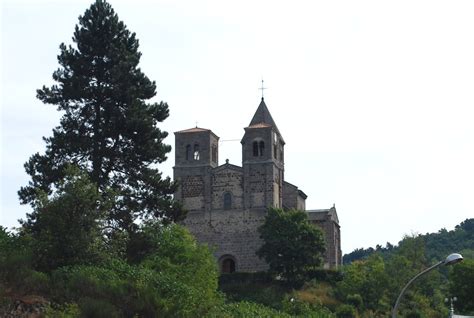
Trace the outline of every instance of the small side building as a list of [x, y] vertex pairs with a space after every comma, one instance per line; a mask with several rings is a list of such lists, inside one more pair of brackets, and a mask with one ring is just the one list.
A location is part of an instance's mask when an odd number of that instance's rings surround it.
[[323, 230], [326, 244], [326, 252], [324, 258], [324, 268], [338, 268], [342, 263], [341, 238], [339, 222], [335, 206], [334, 206], [329, 209], [307, 210], [309, 221]]

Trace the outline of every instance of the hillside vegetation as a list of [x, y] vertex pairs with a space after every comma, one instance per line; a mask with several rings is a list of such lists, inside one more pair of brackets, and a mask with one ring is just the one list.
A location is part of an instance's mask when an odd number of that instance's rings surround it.
[[[427, 256], [427, 250], [423, 236], [406, 237], [389, 252], [375, 252], [365, 258], [356, 260], [337, 271], [325, 270], [309, 271], [305, 281], [291, 286], [268, 273], [234, 273], [219, 276], [214, 259], [208, 248], [197, 243], [185, 229], [177, 225], [166, 226], [149, 224], [142, 227], [142, 239], [147, 245], [147, 253], [135, 260], [125, 260], [114, 250], [103, 250], [101, 258], [78, 262], [71, 261], [67, 264], [48, 270], [41, 269], [43, 261], [32, 252], [36, 238], [26, 231], [11, 233], [0, 227], [0, 317], [21, 317], [20, 313], [42, 312], [44, 317], [272, 317], [387, 317], [400, 291], [409, 279], [433, 263]], [[406, 293], [401, 303], [400, 311], [401, 317], [447, 317], [449, 305], [444, 302], [445, 297], [457, 296], [458, 300], [455, 304], [457, 314], [474, 314], [474, 259], [467, 257], [462, 263], [432, 272], [415, 283]], [[470, 222], [464, 222], [456, 228], [456, 232], [463, 231]]]
[[[125, 317], [321, 317], [387, 317], [399, 291], [410, 278], [450, 252], [460, 251], [468, 258], [473, 256], [473, 220], [466, 220], [453, 231], [406, 237], [398, 245], [357, 250], [346, 256], [347, 264], [336, 271], [321, 269], [324, 242], [321, 231], [310, 225], [304, 212], [270, 209], [259, 232], [264, 243], [257, 254], [269, 263], [269, 271], [264, 273], [236, 273], [220, 276], [211, 247], [199, 243], [180, 223], [186, 216], [186, 210], [172, 197], [179, 185], [158, 171], [159, 165], [165, 160], [172, 147], [163, 143], [167, 133], [158, 127], [169, 115], [168, 104], [149, 101], [156, 95], [156, 84], [145, 75], [138, 66], [141, 55], [135, 33], [130, 32], [106, 0], [95, 0], [80, 18], [73, 35], [73, 45], [61, 44], [58, 58], [59, 68], [53, 72], [54, 85], [39, 89], [36, 96], [44, 103], [54, 105], [63, 116], [50, 137], [44, 137], [46, 151], [32, 155], [23, 167], [31, 179], [19, 192], [20, 202], [31, 206], [30, 212], [14, 232], [0, 226], [0, 317]], [[431, 273], [407, 292], [400, 307], [401, 317], [446, 318], [448, 311], [444, 297], [458, 296], [457, 306], [461, 312], [474, 314], [474, 262], [467, 258], [463, 263]]]
[[[460, 253], [466, 258], [474, 259], [474, 218], [465, 220], [455, 227], [454, 230], [448, 231], [445, 228], [441, 229], [436, 233], [430, 233], [415, 235], [419, 240], [423, 241], [425, 248], [426, 258], [434, 262], [437, 261], [442, 260], [448, 255], [454, 252]], [[362, 248], [354, 250], [350, 253], [344, 255], [343, 260], [343, 264], [349, 264], [354, 261], [368, 258], [371, 255], [377, 253], [386, 258], [395, 253], [403, 242], [403, 239], [397, 246], [387, 243], [385, 247], [378, 245], [374, 248], [371, 247], [366, 249]]]

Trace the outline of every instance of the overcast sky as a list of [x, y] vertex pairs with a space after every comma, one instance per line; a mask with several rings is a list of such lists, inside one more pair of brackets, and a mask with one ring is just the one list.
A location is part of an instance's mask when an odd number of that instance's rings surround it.
[[[157, 100], [169, 103], [171, 115], [160, 127], [171, 133], [165, 142], [175, 145], [172, 132], [196, 126], [212, 129], [220, 138], [220, 164], [228, 158], [232, 164], [241, 165], [240, 140], [260, 101], [260, 80], [265, 79], [265, 101], [285, 141], [285, 180], [296, 185], [308, 195], [307, 209], [330, 208], [335, 202], [340, 221], [343, 253], [347, 253], [356, 248], [398, 242], [404, 234], [434, 232], [444, 227], [449, 230], [467, 218], [474, 217], [474, 1], [468, 1], [201, 1], [111, 1], [112, 6], [131, 31], [136, 32], [142, 53], [141, 68], [158, 86]], [[77, 18], [90, 6], [91, 1], [46, 1], [4, 0], [1, 5], [1, 195], [0, 225], [12, 227], [31, 210], [26, 206], [19, 206], [16, 191], [29, 180], [22, 165], [34, 153], [46, 149], [41, 136], [49, 136], [61, 117], [52, 105], [44, 105], [35, 98], [37, 88], [52, 84], [51, 74], [56, 68], [60, 42], [70, 44]], [[165, 175], [172, 175], [173, 153], [161, 167]]]

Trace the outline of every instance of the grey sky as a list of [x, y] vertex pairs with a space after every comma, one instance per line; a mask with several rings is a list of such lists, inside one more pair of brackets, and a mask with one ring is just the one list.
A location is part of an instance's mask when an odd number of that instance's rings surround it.
[[[222, 140], [240, 140], [260, 101], [259, 85], [263, 75], [266, 84], [265, 101], [286, 142], [285, 179], [298, 186], [308, 195], [307, 209], [328, 208], [335, 202], [341, 223], [343, 252], [387, 242], [397, 243], [404, 234], [432, 232], [444, 227], [449, 228], [474, 215], [474, 127], [473, 123], [474, 87], [474, 1], [163, 1], [111, 1], [111, 4], [130, 30], [137, 33], [142, 55], [141, 69], [159, 85], [156, 100], [164, 100], [170, 105], [171, 115], [162, 126], [170, 135], [166, 142], [174, 144], [173, 132], [197, 125], [213, 130]], [[50, 135], [59, 118], [54, 106], [44, 105], [35, 98], [35, 89], [52, 83], [51, 74], [58, 66], [56, 59], [61, 41], [70, 44], [77, 18], [89, 7], [91, 1], [37, 1], [7, 0], [2, 2], [1, 27], [2, 81], [1, 90], [1, 201], [0, 224], [12, 227], [30, 209], [19, 205], [16, 191], [29, 181], [22, 165], [33, 153], [45, 150], [41, 137]], [[231, 163], [240, 165], [241, 155], [239, 141], [228, 141], [220, 143], [220, 164], [228, 157]], [[170, 153], [170, 159], [161, 167], [166, 175], [172, 175], [173, 157]]]

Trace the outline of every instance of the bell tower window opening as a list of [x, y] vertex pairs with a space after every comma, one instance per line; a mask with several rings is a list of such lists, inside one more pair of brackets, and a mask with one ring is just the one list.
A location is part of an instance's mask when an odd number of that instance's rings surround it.
[[224, 210], [230, 210], [232, 207], [232, 197], [231, 193], [227, 192], [224, 195], [223, 199], [224, 203], [223, 201]]
[[194, 146], [194, 160], [198, 161], [199, 159], [200, 161], [199, 147], [198, 143], [197, 145], [196, 143]]
[[265, 145], [263, 141], [260, 141], [259, 144], [259, 156], [263, 156], [264, 152]]
[[186, 147], [186, 151], [185, 156], [186, 161], [190, 160], [191, 158], [191, 145], [188, 144]]
[[253, 143], [253, 156], [257, 157], [259, 154], [259, 148], [258, 143], [259, 142], [255, 141]]
[[211, 156], [212, 162], [217, 163], [217, 147], [216, 145], [212, 145], [212, 149]]
[[278, 136], [274, 131], [273, 136], [273, 157], [274, 159], [278, 159]]

